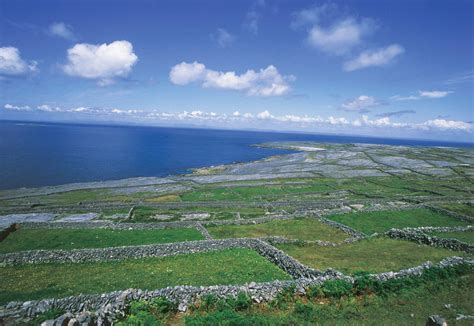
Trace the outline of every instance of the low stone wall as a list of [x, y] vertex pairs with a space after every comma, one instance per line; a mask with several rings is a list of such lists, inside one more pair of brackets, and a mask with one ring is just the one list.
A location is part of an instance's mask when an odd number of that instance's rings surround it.
[[212, 240], [213, 238], [208, 231], [201, 223], [197, 222], [196, 225], [196, 229], [203, 235], [206, 240]]
[[0, 242], [1, 242], [13, 232], [14, 232], [18, 229], [18, 225], [16, 224], [11, 224], [10, 226], [0, 231]]
[[[298, 293], [304, 293], [308, 287], [319, 285], [329, 280], [338, 279], [344, 279], [349, 282], [354, 283], [354, 278], [329, 271], [312, 279], [303, 278], [287, 281], [277, 281], [262, 283], [250, 283], [242, 285], [190, 286], [175, 286], [152, 291], [134, 289], [130, 289], [95, 295], [81, 295], [58, 299], [51, 299], [23, 302], [12, 302], [0, 308], [0, 320], [12, 324], [24, 322], [29, 318], [33, 318], [39, 314], [51, 309], [67, 310], [69, 314], [60, 317], [57, 322], [67, 319], [65, 324], [73, 318], [80, 323], [84, 322], [95, 325], [113, 324], [116, 319], [124, 316], [129, 303], [136, 300], [149, 300], [159, 297], [164, 297], [171, 301], [177, 303], [180, 311], [186, 311], [188, 307], [206, 295], [214, 295], [219, 298], [236, 297], [238, 293], [243, 292], [250, 296], [256, 302], [267, 302], [275, 298], [278, 293], [291, 288]], [[459, 257], [449, 257], [437, 264], [427, 262], [416, 267], [395, 272], [391, 272], [371, 275], [376, 279], [383, 281], [410, 276], [419, 275], [425, 270], [434, 266], [444, 268], [464, 264], [474, 265], [474, 261]]]
[[403, 239], [413, 241], [421, 244], [425, 244], [431, 246], [441, 247], [446, 249], [458, 251], [464, 251], [468, 253], [474, 252], [474, 246], [463, 242], [456, 239], [447, 239], [430, 236], [420, 231], [415, 230], [403, 229], [391, 229], [384, 234], [388, 236], [395, 239]]
[[7, 266], [26, 264], [59, 263], [75, 263], [109, 261], [115, 261], [127, 259], [139, 259], [151, 257], [162, 257], [220, 250], [234, 248], [246, 248], [254, 250], [289, 274], [294, 278], [304, 277], [308, 278], [312, 278], [320, 276], [321, 272], [307, 267], [303, 265], [283, 252], [263, 241], [258, 239], [247, 238], [237, 239], [207, 240], [151, 245], [131, 246], [91, 249], [61, 250], [43, 250], [25, 251], [13, 253], [0, 254], [0, 265]]
[[279, 244], [288, 244], [286, 243], [295, 244], [299, 244], [316, 245], [324, 247], [334, 247], [356, 242], [365, 239], [360, 237], [354, 237], [348, 238], [340, 242], [333, 242], [318, 240], [309, 240], [289, 239], [284, 237], [276, 236], [272, 236], [268, 237], [264, 237], [260, 239], [272, 245]]
[[156, 229], [179, 228], [194, 228], [197, 226], [197, 222], [191, 221], [160, 222], [152, 223], [121, 223], [106, 221], [87, 221], [85, 222], [32, 222], [20, 223], [20, 227], [31, 229], [93, 229], [98, 228], [120, 230], [143, 230]]
[[363, 233], [356, 230], [346, 225], [327, 219], [323, 217], [320, 217], [319, 220], [324, 223], [328, 225], [339, 229], [352, 237], [359, 238], [363, 238], [367, 236]]
[[472, 223], [474, 223], [474, 218], [466, 215], [455, 212], [442, 208], [429, 205], [423, 205], [423, 207], [424, 207], [431, 210], [457, 219], [460, 220]]
[[275, 215], [271, 216], [267, 216], [256, 218], [242, 219], [220, 220], [201, 221], [200, 223], [203, 225], [209, 226], [232, 225], [239, 225], [260, 224], [265, 223], [277, 220], [282, 220], [295, 219], [296, 216], [292, 215]]
[[468, 225], [470, 226], [465, 226], [445, 227], [433, 227], [429, 226], [412, 228], [403, 228], [403, 230], [414, 231], [420, 231], [425, 233], [438, 232], [465, 232], [474, 231], [474, 226], [472, 225]]

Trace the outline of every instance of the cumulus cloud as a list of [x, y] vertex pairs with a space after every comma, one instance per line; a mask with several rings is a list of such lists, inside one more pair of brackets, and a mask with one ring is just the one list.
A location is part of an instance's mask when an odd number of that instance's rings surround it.
[[63, 66], [63, 70], [67, 75], [90, 79], [97, 80], [99, 85], [104, 86], [114, 83], [117, 78], [124, 78], [129, 75], [138, 58], [133, 51], [133, 47], [131, 43], [127, 41], [116, 41], [109, 44], [105, 44], [96, 45], [83, 43], [77, 44], [68, 50], [68, 62]]
[[55, 36], [66, 39], [67, 40], [73, 41], [77, 39], [77, 38], [73, 30], [72, 26], [66, 24], [62, 22], [55, 22], [50, 25], [48, 29], [48, 33], [53, 36]]
[[359, 97], [355, 98], [344, 103], [341, 106], [342, 109], [348, 111], [356, 111], [362, 113], [369, 112], [369, 109], [382, 105], [382, 103], [377, 100], [373, 97], [365, 95], [360, 95]]
[[365, 68], [372, 67], [377, 67], [384, 66], [392, 62], [398, 56], [405, 52], [404, 48], [398, 44], [393, 44], [386, 47], [373, 50], [368, 50], [361, 53], [355, 58], [344, 63], [343, 68], [346, 71], [353, 71]]
[[0, 47], [0, 75], [9, 76], [23, 76], [34, 73], [38, 71], [36, 61], [31, 61], [27, 62], [21, 58], [20, 52], [17, 48], [13, 47]]
[[371, 20], [365, 19], [358, 21], [353, 18], [347, 18], [339, 22], [338, 22], [327, 28], [317, 25], [313, 26], [308, 33], [307, 42], [312, 46], [326, 53], [337, 55], [343, 55], [348, 53], [356, 46], [362, 42], [363, 37], [373, 32], [375, 28]]
[[396, 101], [419, 100], [425, 98], [431, 98], [429, 99], [438, 98], [442, 98], [447, 96], [453, 92], [451, 91], [439, 91], [435, 90], [433, 91], [418, 91], [418, 95], [412, 95], [404, 96], [396, 95], [389, 98]]
[[218, 28], [215, 32], [210, 35], [211, 40], [215, 42], [219, 48], [226, 48], [230, 46], [231, 46], [235, 39], [235, 37], [223, 28]]
[[244, 73], [239, 75], [233, 71], [225, 72], [217, 71], [206, 68], [204, 64], [196, 62], [190, 63], [183, 62], [172, 67], [169, 76], [171, 82], [178, 85], [186, 85], [195, 82], [201, 83], [202, 87], [243, 91], [252, 96], [279, 96], [288, 93], [290, 89], [289, 82], [293, 80], [294, 76], [284, 76], [279, 73], [276, 67], [270, 65], [264, 69], [260, 69], [260, 71], [248, 70]]
[[195, 61], [193, 63], [189, 63], [183, 62], [172, 67], [169, 76], [171, 82], [177, 85], [186, 85], [196, 81], [205, 79], [206, 74], [207, 70], [204, 64], [199, 63]]

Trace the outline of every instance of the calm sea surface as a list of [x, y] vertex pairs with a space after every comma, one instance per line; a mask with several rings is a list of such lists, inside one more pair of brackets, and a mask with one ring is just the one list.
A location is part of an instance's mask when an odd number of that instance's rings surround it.
[[172, 128], [86, 125], [33, 123], [0, 121], [0, 189], [8, 189], [22, 187], [34, 187], [69, 183], [118, 179], [141, 176], [163, 176], [187, 172], [191, 168], [256, 160], [272, 155], [287, 153], [289, 151], [257, 148], [249, 145], [271, 141], [288, 141], [307, 140], [323, 142], [349, 143], [353, 142], [383, 144], [423, 146], [473, 146], [463, 143], [455, 143], [343, 136], [273, 133]]

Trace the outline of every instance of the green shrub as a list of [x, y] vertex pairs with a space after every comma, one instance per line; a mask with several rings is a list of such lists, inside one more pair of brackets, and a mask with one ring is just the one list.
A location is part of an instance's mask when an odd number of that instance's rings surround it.
[[149, 306], [149, 310], [155, 315], [164, 315], [178, 311], [177, 310], [177, 304], [163, 297], [158, 297], [150, 302]]
[[236, 311], [240, 311], [245, 310], [251, 307], [252, 303], [252, 299], [247, 294], [243, 292], [239, 292], [236, 298], [230, 297], [225, 300], [222, 300], [218, 302], [218, 309], [221, 310], [226, 310], [230, 309]]
[[201, 302], [200, 309], [205, 311], [209, 311], [216, 308], [216, 306], [219, 300], [215, 295], [210, 294], [202, 296], [201, 298]]
[[278, 293], [276, 297], [269, 304], [271, 307], [275, 307], [281, 309], [285, 309], [287, 308], [289, 303], [293, 302], [295, 289], [295, 286], [291, 286]]
[[224, 309], [226, 310], [217, 311], [207, 314], [203, 316], [199, 315], [195, 316], [187, 316], [185, 319], [185, 326], [208, 326], [212, 325], [227, 326], [265, 326], [282, 325], [278, 318], [273, 318], [268, 316], [256, 315], [246, 315], [240, 314], [230, 309]]
[[163, 325], [160, 321], [155, 318], [152, 314], [146, 311], [140, 311], [136, 314], [132, 314], [127, 317], [128, 318], [123, 321], [118, 323], [117, 325], [122, 326], [159, 326]]
[[352, 284], [344, 280], [338, 279], [334, 280], [330, 280], [323, 283], [320, 287], [320, 292], [323, 296], [333, 298], [340, 298], [344, 296], [348, 296], [353, 293], [352, 292], [352, 288], [353, 288]]
[[362, 295], [372, 293], [374, 290], [375, 285], [376, 281], [370, 275], [370, 273], [363, 271], [359, 272], [357, 272], [353, 275], [355, 280], [353, 286], [355, 295]]
[[52, 320], [57, 318], [66, 312], [62, 309], [54, 308], [46, 311], [40, 314], [34, 319], [29, 323], [26, 324], [29, 325], [42, 325], [40, 324], [47, 320]]

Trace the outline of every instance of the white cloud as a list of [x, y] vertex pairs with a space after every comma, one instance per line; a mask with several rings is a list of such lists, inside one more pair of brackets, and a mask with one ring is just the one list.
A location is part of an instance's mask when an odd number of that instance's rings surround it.
[[365, 68], [372, 67], [377, 67], [384, 66], [392, 62], [396, 57], [405, 52], [404, 48], [400, 45], [396, 44], [393, 44], [386, 47], [375, 50], [368, 50], [363, 52], [356, 58], [351, 60], [344, 63], [343, 68], [346, 71], [352, 71]]
[[31, 110], [30, 106], [26, 105], [27, 106], [18, 106], [10, 104], [8, 104], [8, 103], [4, 105], [4, 109], [8, 110], [19, 111], [27, 111]]
[[430, 99], [437, 98], [442, 98], [447, 96], [453, 92], [451, 91], [418, 91], [418, 95], [414, 95], [404, 96], [397, 95], [390, 97], [390, 99], [398, 101], [415, 100], [419, 100], [425, 98], [432, 98]]
[[328, 28], [326, 28], [316, 25], [311, 28], [308, 33], [307, 42], [312, 46], [326, 53], [337, 55], [343, 55], [347, 53], [362, 42], [363, 37], [373, 32], [376, 26], [370, 21], [372, 20], [365, 19], [358, 21], [353, 18], [348, 18], [336, 23]]
[[257, 116], [258, 119], [269, 119], [273, 117], [268, 110], [265, 110], [265, 111], [258, 113]]
[[127, 77], [131, 71], [138, 58], [133, 51], [133, 47], [131, 43], [127, 41], [116, 41], [109, 44], [105, 44], [96, 45], [83, 43], [74, 45], [74, 47], [68, 49], [68, 63], [62, 67], [64, 71], [67, 75], [97, 80], [99, 85], [104, 86], [114, 83], [115, 79]]
[[62, 22], [55, 22], [50, 25], [48, 29], [49, 34], [55, 36], [63, 38], [67, 40], [73, 41], [77, 39], [73, 31], [73, 27]]
[[361, 95], [358, 97], [353, 99], [346, 102], [341, 105], [341, 108], [348, 111], [355, 111], [363, 113], [369, 111], [369, 109], [380, 105], [382, 104], [373, 97], [365, 95]]
[[196, 62], [190, 63], [183, 62], [172, 67], [169, 76], [172, 83], [179, 85], [186, 85], [195, 82], [199, 82], [203, 87], [243, 91], [252, 96], [278, 96], [283, 95], [289, 92], [290, 87], [288, 82], [293, 80], [294, 76], [282, 76], [274, 65], [269, 65], [268, 67], [257, 72], [253, 70], [247, 70], [245, 73], [238, 75], [234, 71], [224, 72], [207, 69], [204, 64]]
[[126, 121], [137, 121], [145, 123], [150, 123], [162, 121], [169, 122], [180, 122], [199, 123], [203, 125], [223, 127], [226, 123], [235, 126], [246, 127], [250, 126], [277, 129], [284, 127], [290, 130], [300, 130], [304, 128], [308, 130], [319, 131], [323, 129], [330, 130], [353, 131], [358, 128], [372, 132], [378, 128], [384, 131], [388, 128], [393, 128], [398, 130], [427, 131], [461, 133], [473, 133], [474, 129], [472, 123], [456, 120], [450, 120], [439, 118], [422, 122], [405, 123], [392, 121], [388, 116], [372, 119], [365, 115], [352, 121], [344, 117], [338, 117], [330, 116], [326, 118], [320, 116], [296, 115], [290, 115], [274, 116], [268, 109], [255, 115], [251, 113], [241, 113], [237, 111], [232, 114], [221, 114], [199, 110], [176, 112], [161, 112], [156, 110], [126, 109], [115, 108], [111, 109], [89, 108], [85, 107], [69, 108], [53, 107], [47, 104], [39, 105], [34, 109], [29, 106], [18, 106], [10, 104], [5, 104], [3, 109], [8, 110], [31, 112], [36, 110], [53, 114], [69, 114], [92, 115], [98, 117], [103, 117], [107, 119], [126, 119]]
[[420, 97], [435, 98], [441, 98], [445, 97], [451, 93], [453, 93], [450, 91], [419, 91], [419, 93]]
[[336, 13], [339, 10], [336, 4], [332, 3], [325, 3], [320, 6], [316, 5], [308, 8], [303, 9], [292, 14], [292, 18], [291, 27], [293, 28], [297, 28], [309, 25], [314, 25], [320, 23], [323, 18], [329, 17]]
[[206, 73], [206, 69], [205, 65], [194, 61], [193, 63], [189, 63], [183, 62], [172, 67], [170, 72], [169, 77], [172, 83], [179, 85], [186, 85], [192, 82], [196, 81], [201, 80], [205, 77]]
[[432, 120], [429, 120], [420, 125], [423, 126], [432, 127], [447, 130], [445, 129], [449, 129], [460, 130], [469, 131], [473, 129], [471, 124], [462, 121], [458, 121], [441, 119], [436, 119]]
[[223, 28], [218, 28], [214, 33], [210, 35], [211, 39], [212, 40], [216, 43], [218, 47], [222, 48], [226, 48], [230, 46], [231, 46], [235, 39], [235, 37]]
[[37, 62], [33, 61], [27, 62], [20, 57], [20, 52], [17, 48], [13, 47], [0, 47], [0, 75], [13, 76], [22, 76], [37, 72]]

